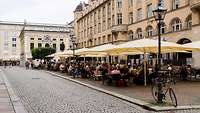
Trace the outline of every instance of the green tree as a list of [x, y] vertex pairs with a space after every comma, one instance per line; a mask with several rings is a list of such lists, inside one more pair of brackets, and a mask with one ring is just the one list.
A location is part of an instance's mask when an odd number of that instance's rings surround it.
[[57, 51], [53, 48], [35, 48], [31, 50], [33, 59], [43, 59], [47, 56], [56, 52]]

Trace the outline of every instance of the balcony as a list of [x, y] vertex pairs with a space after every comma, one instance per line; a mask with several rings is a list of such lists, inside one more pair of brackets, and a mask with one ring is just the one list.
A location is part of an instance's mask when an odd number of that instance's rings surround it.
[[191, 9], [198, 8], [196, 9], [200, 9], [200, 0], [190, 0], [190, 5]]
[[123, 25], [118, 25], [112, 26], [112, 32], [127, 32], [128, 30], [128, 25], [122, 24]]

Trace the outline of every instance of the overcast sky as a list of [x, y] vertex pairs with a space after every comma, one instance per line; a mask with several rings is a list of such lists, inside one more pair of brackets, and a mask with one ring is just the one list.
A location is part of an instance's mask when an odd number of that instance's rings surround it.
[[28, 22], [47, 23], [62, 24], [64, 24], [73, 20], [73, 12], [76, 7], [80, 2], [81, 1], [88, 1], [86, 0], [0, 0], [0, 21], [12, 21], [23, 22], [25, 18]]

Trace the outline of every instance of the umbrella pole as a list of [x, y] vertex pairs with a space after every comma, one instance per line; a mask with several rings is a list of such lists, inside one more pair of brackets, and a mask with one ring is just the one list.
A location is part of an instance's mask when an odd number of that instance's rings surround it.
[[86, 59], [84, 54], [84, 63], [86, 63]]
[[147, 65], [147, 57], [145, 52], [144, 54], [144, 63], [143, 61], [144, 65], [144, 86], [147, 86], [147, 72], [146, 74], [147, 71], [147, 67], [146, 69]]

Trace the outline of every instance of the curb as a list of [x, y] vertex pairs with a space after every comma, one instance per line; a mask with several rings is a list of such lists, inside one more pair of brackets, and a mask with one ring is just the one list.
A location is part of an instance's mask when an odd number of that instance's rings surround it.
[[139, 106], [147, 110], [149, 110], [159, 112], [163, 111], [178, 110], [183, 110], [196, 109], [200, 109], [200, 105], [186, 106], [181, 106], [175, 107], [171, 106], [167, 107], [162, 107], [156, 106], [141, 100], [135, 99], [134, 98], [123, 95], [110, 91], [94, 86], [93, 86], [89, 84], [84, 83], [77, 80], [73, 79], [69, 77], [63, 76], [50, 71], [45, 71], [48, 73], [54, 76], [58, 77], [74, 82], [87, 87], [100, 92], [104, 93], [117, 98], [128, 102]]
[[11, 84], [10, 83], [6, 77], [3, 71], [0, 69], [0, 73], [2, 74], [2, 77], [5, 83], [5, 85], [7, 89], [9, 95], [14, 109], [15, 111], [15, 113], [27, 113], [27, 112], [24, 107], [20, 100], [21, 99], [17, 96], [12, 88]]

